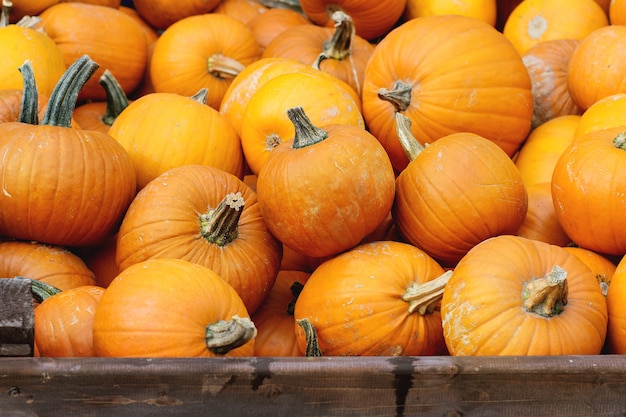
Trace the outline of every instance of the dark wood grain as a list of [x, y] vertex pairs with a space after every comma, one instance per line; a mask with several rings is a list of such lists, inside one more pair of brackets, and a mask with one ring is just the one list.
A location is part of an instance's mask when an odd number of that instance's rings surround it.
[[11, 278], [13, 279], [0, 278], [0, 357], [33, 356], [34, 330], [34, 311], [33, 298], [31, 288], [31, 280], [22, 278]]
[[472, 416], [526, 416], [626, 416], [626, 359], [620, 355], [590, 356], [466, 358], [448, 357], [253, 358], [237, 359], [105, 359], [101, 358], [69, 359], [30, 358], [0, 359], [0, 416], [181, 416], [326, 416], [438, 416], [449, 417]]

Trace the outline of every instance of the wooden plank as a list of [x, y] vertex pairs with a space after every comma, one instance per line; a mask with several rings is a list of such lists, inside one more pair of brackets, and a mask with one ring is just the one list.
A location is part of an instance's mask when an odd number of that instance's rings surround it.
[[23, 278], [11, 278], [13, 279], [0, 278], [0, 357], [33, 356], [34, 330], [34, 313], [33, 298], [31, 288], [31, 280]]
[[0, 415], [55, 416], [134, 416], [287, 416], [292, 417], [325, 416], [442, 416], [447, 417], [526, 416], [622, 416], [626, 414], [626, 357], [614, 355], [590, 356], [466, 358], [456, 357], [373, 357], [325, 358], [111, 359], [95, 358], [73, 359], [30, 358], [0, 359], [0, 392], [5, 393], [0, 405]]

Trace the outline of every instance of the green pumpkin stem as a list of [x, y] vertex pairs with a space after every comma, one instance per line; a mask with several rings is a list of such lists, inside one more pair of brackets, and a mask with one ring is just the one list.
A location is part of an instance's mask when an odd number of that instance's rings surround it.
[[50, 126], [71, 127], [71, 120], [78, 96], [80, 91], [92, 75], [100, 66], [87, 55], [83, 55], [71, 64], [65, 72], [51, 93], [44, 117], [41, 124]]
[[403, 114], [397, 112], [395, 113], [396, 127], [396, 132], [402, 147], [410, 162], [412, 161], [426, 148], [413, 136], [411, 129], [411, 120]]
[[[43, 302], [44, 300], [57, 294], [63, 291], [55, 287], [39, 280], [30, 279], [31, 285], [31, 289], [34, 299], [39, 303]], [[24, 278], [23, 276], [19, 278]]]
[[402, 297], [403, 300], [409, 303], [409, 313], [417, 312], [421, 316], [432, 313], [439, 304], [443, 295], [444, 288], [452, 275], [452, 271], [446, 271], [444, 274], [433, 280], [421, 283], [413, 282], [410, 287], [408, 287]]
[[613, 139], [613, 143], [615, 147], [619, 149], [626, 150], [626, 132], [621, 132]]
[[554, 266], [552, 270], [543, 277], [533, 279], [525, 284], [522, 293], [523, 306], [527, 312], [532, 312], [544, 317], [551, 317], [562, 313], [567, 302], [568, 292], [567, 271], [558, 266]]
[[107, 68], [99, 79], [99, 83], [105, 91], [106, 95], [106, 111], [102, 118], [102, 122], [110, 127], [119, 115], [129, 104], [128, 97], [119, 83], [112, 73]]
[[296, 321], [296, 323], [301, 327], [304, 332], [306, 341], [305, 356], [308, 357], [319, 357], [323, 356], [321, 350], [319, 346], [317, 332], [315, 328], [308, 318], [304, 318]]
[[209, 208], [206, 213], [200, 214], [199, 218], [200, 224], [200, 235], [209, 242], [220, 246], [224, 246], [238, 237], [238, 223], [244, 208], [244, 200], [240, 192], [236, 193], [230, 193], [225, 196], [216, 208]]
[[205, 105], [207, 104], [208, 94], [208, 88], [204, 87], [206, 88], [201, 88], [197, 93], [192, 96], [191, 97], [191, 98], [200, 103]]
[[403, 83], [402, 81], [396, 81], [392, 90], [384, 88], [379, 89], [377, 94], [380, 99], [390, 102], [394, 106], [396, 111], [398, 112], [407, 110], [410, 104], [411, 100], [412, 89], [411, 85]]
[[0, 27], [7, 27], [10, 23], [10, 14], [13, 7], [13, 5], [12, 1], [8, 0], [2, 0], [2, 8], [0, 14]]
[[35, 125], [39, 124], [38, 117], [38, 92], [31, 61], [27, 59], [22, 66], [18, 68], [22, 75], [23, 79], [23, 90], [20, 113], [18, 121], [24, 123]]
[[212, 353], [222, 355], [245, 344], [256, 336], [257, 330], [253, 322], [248, 318], [244, 318], [234, 315], [230, 321], [221, 320], [216, 323], [207, 325], [205, 333], [205, 342], [207, 347]]
[[293, 149], [298, 149], [313, 145], [326, 139], [328, 135], [326, 131], [313, 125], [311, 121], [305, 113], [302, 107], [298, 106], [298, 107], [288, 109], [287, 112], [288, 117], [294, 126], [295, 130], [295, 134], [293, 144]]

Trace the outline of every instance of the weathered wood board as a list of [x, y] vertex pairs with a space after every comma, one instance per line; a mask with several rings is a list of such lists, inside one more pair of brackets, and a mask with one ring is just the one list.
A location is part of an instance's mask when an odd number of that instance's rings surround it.
[[30, 417], [127, 416], [245, 416], [266, 417], [398, 416], [479, 417], [536, 416], [626, 416], [626, 357], [615, 355], [589, 356], [463, 358], [459, 357], [362, 357], [320, 358], [115, 359], [93, 358], [75, 359], [23, 358], [0, 358], [0, 417], [26, 416]]

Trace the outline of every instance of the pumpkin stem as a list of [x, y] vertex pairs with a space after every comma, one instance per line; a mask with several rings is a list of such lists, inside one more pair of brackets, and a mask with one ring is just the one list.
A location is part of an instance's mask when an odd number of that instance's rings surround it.
[[13, 5], [12, 1], [8, 0], [2, 0], [2, 8], [0, 14], [0, 27], [5, 27], [9, 25], [9, 21], [11, 10], [13, 6]]
[[524, 308], [529, 312], [533, 312], [544, 317], [551, 317], [561, 313], [564, 307], [567, 303], [568, 290], [567, 275], [567, 271], [558, 266], [554, 266], [552, 270], [543, 277], [534, 279], [525, 284], [522, 294]]
[[417, 312], [421, 316], [432, 313], [441, 300], [444, 288], [452, 275], [452, 271], [450, 270], [433, 280], [422, 283], [413, 282], [410, 287], [407, 288], [405, 293], [401, 298], [409, 303], [409, 313]]
[[303, 284], [297, 281], [294, 281], [290, 288], [293, 298], [289, 303], [286, 311], [287, 315], [292, 316], [294, 315], [294, 311], [296, 302], [300, 294], [304, 287]]
[[208, 94], [208, 88], [204, 87], [206, 88], [201, 88], [197, 93], [192, 96], [191, 97], [191, 98], [200, 103], [205, 105], [207, 104]]
[[613, 139], [613, 143], [615, 147], [623, 150], [626, 150], [626, 132], [621, 132]]
[[41, 281], [20, 276], [17, 276], [13, 278], [25, 279], [29, 281], [31, 286], [31, 291], [35, 300], [39, 303], [43, 302], [44, 300], [61, 292], [63, 292], [60, 289], [51, 285]]
[[83, 55], [71, 64], [65, 72], [51, 93], [44, 117], [41, 124], [50, 126], [71, 127], [71, 120], [72, 116], [80, 90], [99, 67], [100, 66], [87, 55]]
[[219, 246], [224, 246], [234, 240], [238, 235], [238, 231], [237, 226], [244, 207], [244, 200], [240, 192], [235, 193], [230, 193], [225, 196], [215, 209], [209, 208], [207, 212], [199, 215], [200, 225], [200, 233], [208, 242], [213, 243]]
[[275, 148], [282, 143], [282, 141], [279, 135], [275, 133], [271, 133], [266, 136], [266, 139], [265, 144], [266, 144], [265, 148], [267, 151], [271, 151]]
[[313, 145], [326, 139], [328, 135], [326, 131], [313, 125], [313, 124], [306, 114], [301, 106], [296, 107], [287, 110], [287, 114], [295, 129], [295, 134], [293, 144], [293, 149], [298, 149]]
[[396, 131], [403, 149], [409, 160], [412, 161], [426, 148], [413, 136], [411, 129], [411, 120], [406, 116], [398, 112], [395, 113], [396, 127]]
[[41, 17], [37, 16], [24, 16], [14, 24], [17, 26], [28, 28], [38, 31], [42, 33], [46, 33], [45, 32], [44, 28], [40, 26], [42, 21]]
[[304, 353], [306, 357], [319, 357], [323, 356], [319, 346], [317, 334], [316, 330], [308, 318], [304, 318], [296, 321], [296, 323], [301, 327], [305, 334], [306, 346]]
[[120, 84], [111, 72], [106, 68], [99, 80], [99, 84], [104, 88], [106, 95], [106, 100], [107, 104], [105, 113], [102, 118], [102, 122], [110, 127], [119, 115], [129, 104], [128, 98]]
[[236, 315], [229, 321], [221, 320], [215, 323], [207, 325], [205, 333], [205, 342], [208, 349], [215, 354], [225, 354], [232, 350], [245, 344], [256, 336], [257, 330], [253, 322], [248, 318], [242, 318]]
[[31, 61], [27, 59], [22, 66], [17, 69], [22, 73], [23, 81], [23, 90], [20, 113], [18, 122], [34, 125], [38, 125], [38, 92]]
[[223, 55], [219, 53], [211, 55], [208, 59], [208, 72], [217, 78], [223, 79], [228, 78], [233, 78], [241, 72], [245, 67], [245, 66], [236, 60], [232, 58]]
[[384, 88], [379, 89], [377, 94], [380, 99], [387, 101], [394, 105], [396, 112], [404, 111], [407, 110], [410, 104], [411, 100], [412, 89], [411, 85], [403, 83], [402, 81], [396, 81], [392, 90]]

